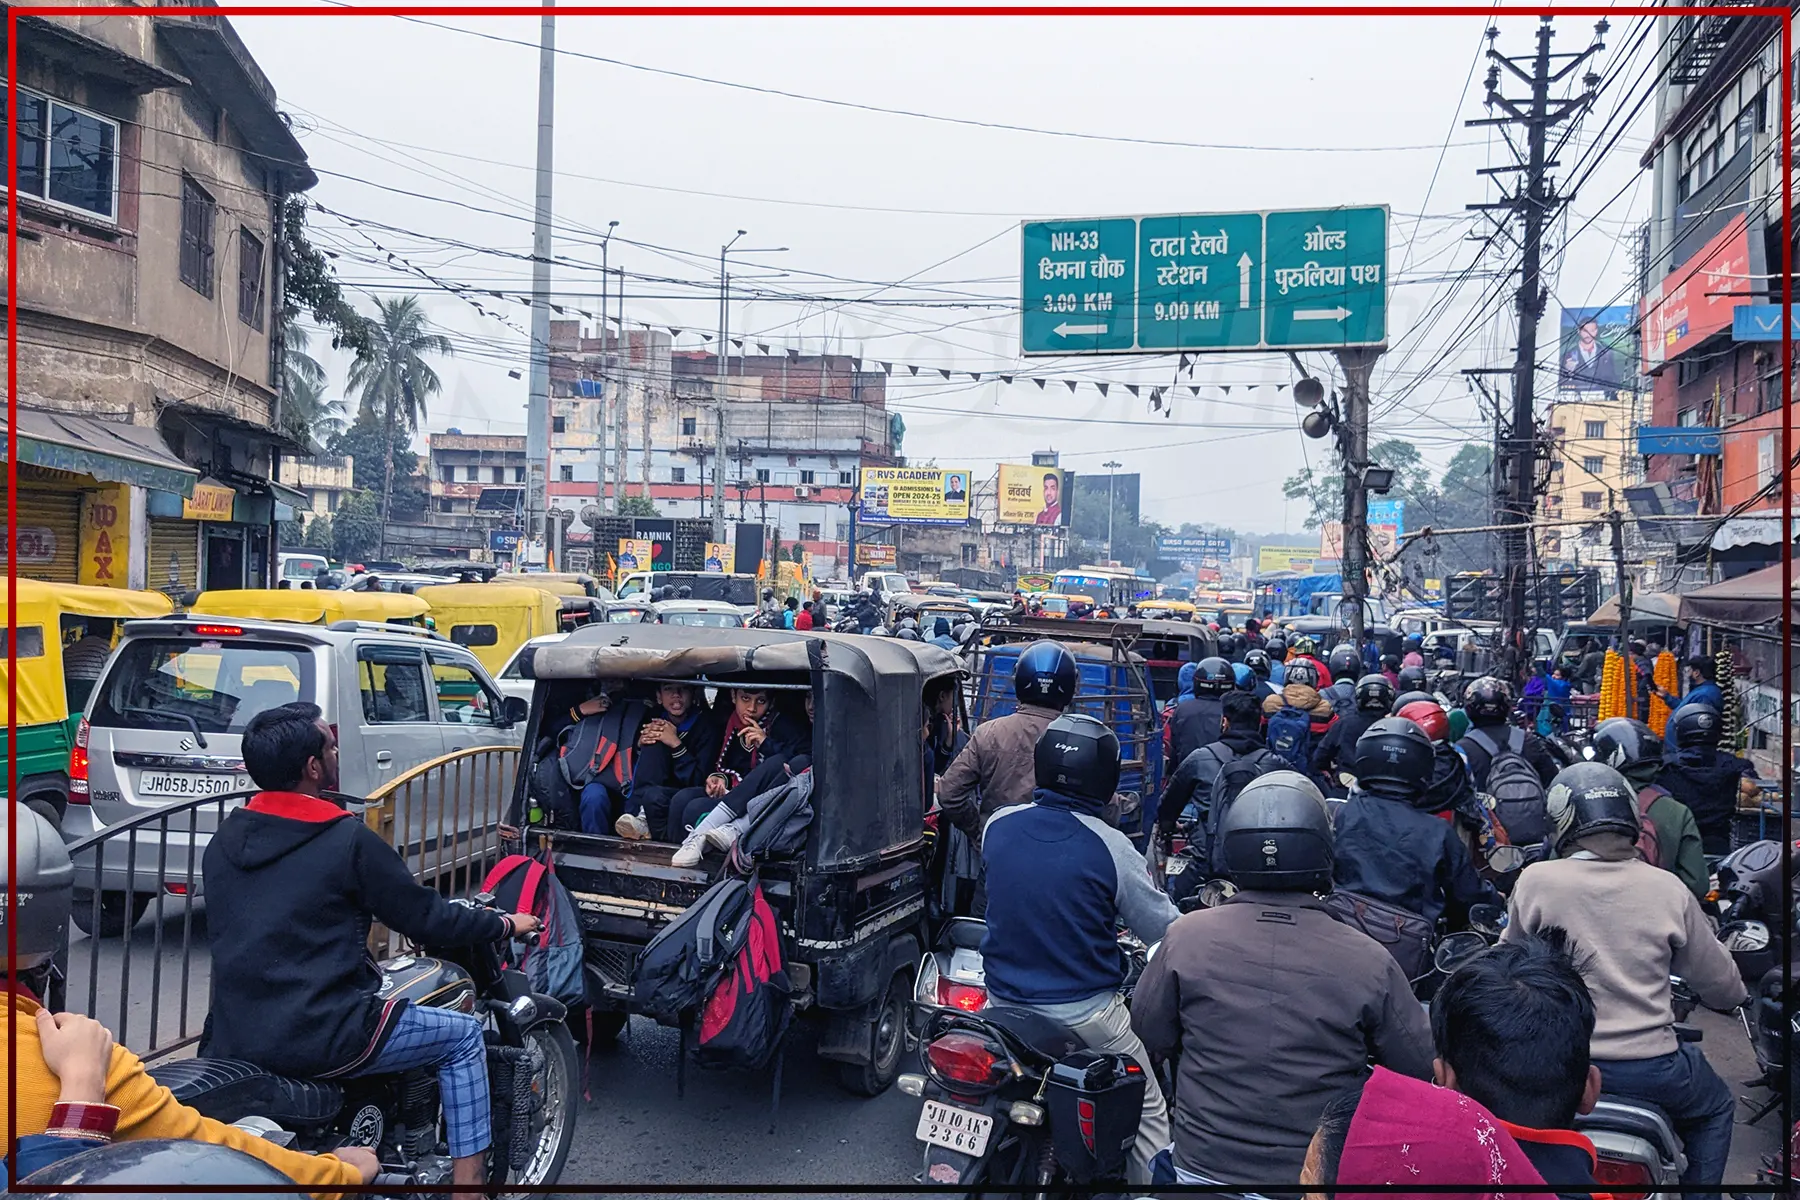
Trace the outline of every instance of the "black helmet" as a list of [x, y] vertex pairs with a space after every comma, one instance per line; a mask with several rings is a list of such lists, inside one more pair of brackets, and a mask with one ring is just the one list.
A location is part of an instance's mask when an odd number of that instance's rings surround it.
[[1317, 687], [1320, 679], [1318, 671], [1314, 664], [1307, 660], [1298, 660], [1287, 665], [1285, 672], [1285, 683]]
[[[177, 1183], [188, 1189], [196, 1185], [211, 1195], [233, 1200], [279, 1189], [293, 1191], [294, 1183], [275, 1168], [242, 1151], [209, 1142], [191, 1140], [147, 1139], [115, 1142], [63, 1158], [36, 1171], [23, 1182], [55, 1188], [58, 1195], [68, 1200], [93, 1198], [124, 1189], [138, 1195], [160, 1196], [162, 1186]], [[98, 1193], [84, 1191], [84, 1185], [99, 1185], [104, 1189]], [[245, 1192], [233, 1192], [238, 1185], [246, 1188]]]
[[1073, 656], [1066, 648], [1054, 642], [1042, 640], [1031, 644], [1020, 655], [1014, 670], [1013, 683], [1015, 698], [1020, 702], [1057, 710], [1065, 709], [1074, 699], [1078, 682], [1078, 668]]
[[1505, 682], [1493, 676], [1483, 676], [1470, 683], [1464, 692], [1462, 705], [1472, 724], [1479, 725], [1503, 722], [1511, 710], [1512, 702], [1510, 690]]
[[1226, 659], [1215, 655], [1204, 658], [1197, 664], [1193, 681], [1195, 695], [1220, 694], [1230, 689], [1236, 681], [1232, 666]]
[[920, 642], [924, 640], [919, 631], [915, 628], [901, 628], [896, 635], [899, 639]]
[[1228, 657], [1237, 652], [1239, 648], [1237, 635], [1229, 632], [1222, 632], [1218, 635], [1217, 642], [1218, 651], [1221, 656]]
[[1095, 718], [1081, 714], [1065, 713], [1047, 726], [1037, 742], [1034, 753], [1035, 782], [1038, 787], [1102, 804], [1110, 801], [1117, 787], [1120, 769], [1119, 741], [1115, 733]]
[[1394, 698], [1391, 709], [1392, 713], [1397, 714], [1401, 709], [1414, 702], [1421, 701], [1437, 702], [1435, 694], [1422, 690], [1410, 690], [1401, 692]]
[[898, 622], [897, 628], [902, 631], [910, 630], [915, 632], [919, 629], [918, 622], [913, 617], [905, 617]]
[[1366, 711], [1391, 712], [1396, 693], [1393, 686], [1383, 674], [1366, 674], [1356, 682], [1354, 694], [1357, 709]]
[[1380, 665], [1383, 669], [1397, 673], [1402, 663], [1401, 657], [1395, 654], [1385, 653], [1380, 656], [1379, 661]]
[[1346, 643], [1333, 648], [1327, 660], [1327, 666], [1335, 682], [1340, 679], [1349, 679], [1359, 672], [1362, 665], [1361, 657], [1355, 648]]
[[1259, 648], [1254, 648], [1246, 652], [1243, 662], [1259, 679], [1266, 680], [1270, 679], [1272, 674], [1272, 663], [1267, 652]]
[[1652, 773], [1661, 766], [1663, 750], [1661, 741], [1648, 725], [1632, 718], [1616, 717], [1602, 721], [1594, 730], [1590, 740], [1591, 760], [1607, 766], [1628, 777], [1647, 772]]
[[1278, 662], [1285, 661], [1288, 648], [1285, 638], [1280, 636], [1273, 636], [1266, 639], [1265, 647], [1272, 660]]
[[1333, 873], [1332, 829], [1324, 797], [1312, 782], [1297, 772], [1282, 770], [1262, 775], [1247, 783], [1221, 814], [1215, 836], [1225, 872], [1238, 887], [1267, 890], [1329, 892]]
[[676, 587], [675, 594], [678, 599], [689, 599], [692, 595], [692, 588], [688, 585], [680, 585]]
[[1701, 747], [1712, 748], [1718, 745], [1722, 731], [1721, 715], [1710, 705], [1692, 703], [1683, 705], [1677, 709], [1669, 725], [1669, 732], [1677, 747], [1681, 749]]
[[1422, 691], [1427, 690], [1426, 685], [1427, 681], [1425, 671], [1422, 666], [1408, 666], [1403, 668], [1398, 672], [1399, 690], [1406, 691], [1418, 690]]
[[774, 592], [772, 588], [766, 587], [762, 589], [761, 596], [762, 600], [769, 600], [774, 598]]
[[1374, 722], [1356, 741], [1352, 769], [1361, 789], [1379, 796], [1410, 801], [1421, 796], [1432, 775], [1435, 753], [1430, 738], [1413, 722], [1399, 717], [1384, 717]]
[[[63, 943], [71, 910], [74, 869], [62, 838], [48, 820], [32, 808], [15, 801], [3, 801], [9, 820], [17, 825], [17, 877], [13, 880], [18, 896], [18, 909], [11, 923], [16, 930], [16, 958], [10, 961], [18, 972], [28, 971], [48, 963]], [[7, 869], [4, 853], [0, 851], [0, 906], [4, 906]], [[0, 823], [0, 844], [10, 837], [5, 824]]]
[[1611, 832], [1635, 839], [1641, 830], [1636, 790], [1618, 770], [1602, 762], [1578, 762], [1559, 771], [1546, 792], [1547, 814], [1552, 827], [1552, 839], [1559, 854], [1571, 843], [1596, 833]]

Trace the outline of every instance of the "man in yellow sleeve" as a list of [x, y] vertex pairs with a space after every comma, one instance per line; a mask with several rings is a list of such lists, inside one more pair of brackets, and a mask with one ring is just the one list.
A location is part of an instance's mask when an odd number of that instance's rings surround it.
[[[372, 1182], [380, 1167], [374, 1153], [364, 1148], [343, 1148], [334, 1155], [303, 1155], [205, 1116], [180, 1103], [148, 1074], [139, 1058], [124, 1047], [113, 1046], [104, 1079], [104, 1102], [72, 1101], [46, 1058], [40, 1038], [39, 995], [50, 977], [55, 949], [62, 944], [71, 907], [74, 869], [59, 835], [39, 814], [15, 802], [6, 801], [0, 827], [0, 846], [7, 844], [9, 823], [17, 826], [17, 909], [6, 910], [6, 855], [0, 851], [0, 929], [1, 939], [7, 923], [16, 927], [16, 957], [10, 958], [7, 1017], [18, 1047], [16, 1131], [21, 1138], [45, 1133], [125, 1141], [158, 1138], [202, 1141], [232, 1147], [267, 1162], [316, 1197], [336, 1196], [340, 1189]], [[8, 1033], [0, 1030], [0, 1077], [7, 1074]], [[58, 1014], [56, 1024], [87, 1020]]]

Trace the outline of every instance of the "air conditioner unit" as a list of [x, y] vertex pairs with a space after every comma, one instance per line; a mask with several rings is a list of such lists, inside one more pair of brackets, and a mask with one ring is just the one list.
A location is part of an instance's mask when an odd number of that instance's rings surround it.
[[794, 487], [794, 495], [796, 499], [806, 499], [811, 497], [812, 488], [803, 485]]

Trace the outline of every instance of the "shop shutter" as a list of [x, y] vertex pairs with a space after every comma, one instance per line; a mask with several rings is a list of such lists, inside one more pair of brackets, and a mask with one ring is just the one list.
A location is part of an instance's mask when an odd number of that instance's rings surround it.
[[170, 591], [170, 564], [172, 557], [176, 564], [177, 584], [173, 590], [177, 595], [198, 588], [198, 523], [186, 520], [151, 517], [149, 521], [148, 554], [146, 561], [146, 587], [154, 591]]
[[[82, 495], [78, 490], [57, 490], [21, 485], [18, 490], [18, 525], [22, 541], [31, 538], [30, 548], [22, 559], [45, 559], [49, 561], [20, 561], [17, 574], [21, 577], [56, 583], [77, 583], [79, 571], [79, 518]], [[5, 492], [0, 488], [0, 529], [4, 529], [5, 511]], [[8, 555], [7, 548], [0, 544], [0, 568]], [[27, 530], [44, 532], [26, 535]]]

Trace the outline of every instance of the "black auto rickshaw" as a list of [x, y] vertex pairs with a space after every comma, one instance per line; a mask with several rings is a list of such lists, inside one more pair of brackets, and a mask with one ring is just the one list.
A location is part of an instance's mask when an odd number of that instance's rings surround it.
[[728, 867], [711, 856], [696, 869], [672, 866], [675, 843], [626, 839], [531, 823], [531, 771], [541, 757], [546, 715], [564, 712], [606, 686], [642, 696], [664, 682], [698, 683], [724, 701], [723, 689], [751, 684], [793, 704], [806, 691], [814, 697], [812, 820], [798, 854], [757, 864], [758, 877], [778, 920], [797, 1014], [817, 1024], [817, 1054], [838, 1064], [843, 1086], [862, 1095], [885, 1091], [898, 1072], [913, 976], [928, 940], [927, 901], [929, 772], [921, 741], [926, 687], [960, 678], [960, 662], [941, 648], [906, 640], [740, 628], [595, 623], [576, 629], [562, 642], [533, 648], [521, 671], [537, 681], [509, 823], [523, 831], [527, 854], [552, 861], [581, 915], [592, 1026], [598, 1036], [615, 1036], [638, 1006], [633, 987], [640, 952], [667, 924], [700, 898]]

